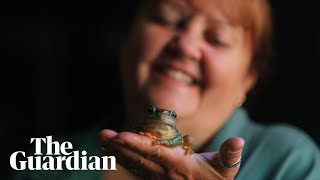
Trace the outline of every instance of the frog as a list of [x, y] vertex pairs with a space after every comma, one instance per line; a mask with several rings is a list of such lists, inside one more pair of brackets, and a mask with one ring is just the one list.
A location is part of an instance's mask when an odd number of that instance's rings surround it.
[[182, 136], [179, 132], [176, 126], [176, 122], [177, 116], [176, 112], [173, 110], [164, 109], [158, 108], [154, 106], [150, 106], [147, 110], [144, 122], [139, 126], [136, 127], [136, 133], [143, 136], [153, 139], [152, 145], [162, 145], [170, 147], [181, 146], [185, 149], [185, 154], [192, 154], [193, 152], [192, 148], [193, 144], [193, 140], [192, 136], [188, 135]]

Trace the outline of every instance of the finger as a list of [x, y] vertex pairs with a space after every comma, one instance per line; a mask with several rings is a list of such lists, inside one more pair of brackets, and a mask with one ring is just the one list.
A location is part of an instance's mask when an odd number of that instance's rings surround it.
[[168, 147], [161, 145], [152, 145], [153, 140], [144, 136], [141, 136], [137, 134], [128, 132], [121, 132], [115, 137], [116, 141], [123, 144], [128, 146], [128, 147], [146, 157], [164, 165], [165, 166], [170, 166], [170, 165], [175, 163], [175, 159], [176, 160], [180, 158], [167, 158], [170, 157], [174, 157], [181, 156], [181, 158], [190, 158], [189, 156], [185, 156], [185, 150], [181, 147], [180, 146], [174, 147]]
[[118, 133], [112, 130], [108, 129], [103, 129], [105, 130], [100, 131], [97, 137], [97, 140], [101, 143], [114, 139], [115, 137]]
[[227, 178], [234, 178], [239, 169], [240, 165], [241, 156], [245, 141], [242, 138], [238, 137], [234, 137], [226, 140], [221, 146], [219, 152], [215, 157], [214, 159], [214, 163], [217, 168], [218, 172], [223, 176]]
[[[196, 156], [201, 156], [195, 153], [190, 155], [186, 155], [184, 150], [181, 146], [173, 147], [168, 147], [161, 145], [152, 145], [152, 139], [134, 133], [126, 132], [120, 132], [115, 138], [117, 143], [121, 143], [128, 147], [135, 152], [139, 153], [139, 155], [145, 158], [144, 166], [147, 170], [152, 168], [152, 173], [147, 175], [152, 175], [152, 179], [158, 177], [161, 179], [169, 179], [163, 177], [169, 176], [174, 179], [186, 179], [191, 174], [189, 173], [193, 171], [192, 166], [193, 168], [196, 162]], [[190, 166], [186, 165], [187, 161], [191, 164]], [[147, 163], [149, 159], [153, 163]]]
[[[132, 173], [139, 176], [143, 175], [145, 176], [149, 174], [151, 175], [151, 171], [154, 174], [161, 174], [163, 173], [163, 169], [159, 164], [154, 162], [138, 152], [135, 151], [130, 148], [121, 140], [123, 138], [117, 138], [118, 133], [115, 132], [111, 130], [104, 130], [99, 133], [99, 134], [97, 138], [104, 148], [104, 150], [108, 155], [112, 155], [116, 156], [117, 162], [119, 164], [125, 168]], [[140, 146], [140, 148], [151, 144], [151, 143], [147, 145], [145, 144]]]
[[102, 145], [101, 150], [105, 151], [106, 144], [108, 144], [108, 142], [109, 142], [114, 139], [114, 138], [118, 133], [112, 130], [108, 129], [103, 129], [105, 130], [100, 131], [98, 135], [97, 136], [97, 141]]
[[115, 148], [114, 151], [116, 151], [117, 157], [117, 162], [128, 170], [139, 176], [151, 174], [151, 172], [154, 174], [162, 174], [163, 172], [163, 168], [157, 163], [152, 160], [148, 159], [146, 156], [142, 155], [141, 154], [130, 149], [116, 141], [112, 143]]

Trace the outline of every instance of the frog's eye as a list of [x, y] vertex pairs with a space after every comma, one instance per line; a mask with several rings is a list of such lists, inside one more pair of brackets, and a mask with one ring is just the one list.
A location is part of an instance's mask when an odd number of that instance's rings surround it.
[[176, 118], [177, 116], [175, 112], [176, 111], [171, 111], [170, 114], [172, 118]]
[[154, 107], [149, 107], [147, 110], [148, 115], [152, 115], [156, 110], [156, 108]]

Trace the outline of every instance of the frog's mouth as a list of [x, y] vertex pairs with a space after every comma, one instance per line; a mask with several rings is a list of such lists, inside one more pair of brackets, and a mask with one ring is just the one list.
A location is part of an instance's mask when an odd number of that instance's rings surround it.
[[175, 126], [176, 124], [176, 122], [172, 120], [167, 120], [166, 118], [160, 117], [160, 119], [156, 116], [150, 116], [148, 117], [149, 121], [156, 121], [161, 122], [167, 124], [171, 124], [169, 125]]
[[167, 124], [169, 124], [173, 126], [177, 125], [176, 124], [175, 122], [167, 120], [161, 120]]

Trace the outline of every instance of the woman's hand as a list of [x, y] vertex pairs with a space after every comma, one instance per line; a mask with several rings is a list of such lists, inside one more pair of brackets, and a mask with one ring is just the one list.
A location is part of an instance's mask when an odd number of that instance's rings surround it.
[[231, 138], [225, 141], [220, 148], [220, 152], [204, 153], [194, 153], [190, 155], [185, 154], [185, 150], [181, 147], [167, 147], [160, 145], [152, 145], [152, 139], [129, 132], [123, 132], [119, 133], [107, 129], [100, 132], [98, 136], [98, 140], [101, 144], [107, 154], [116, 156], [118, 163], [132, 173], [144, 179], [234, 179], [239, 169], [240, 163], [234, 167], [230, 167], [230, 165], [237, 163], [240, 159], [244, 142], [243, 138]]

